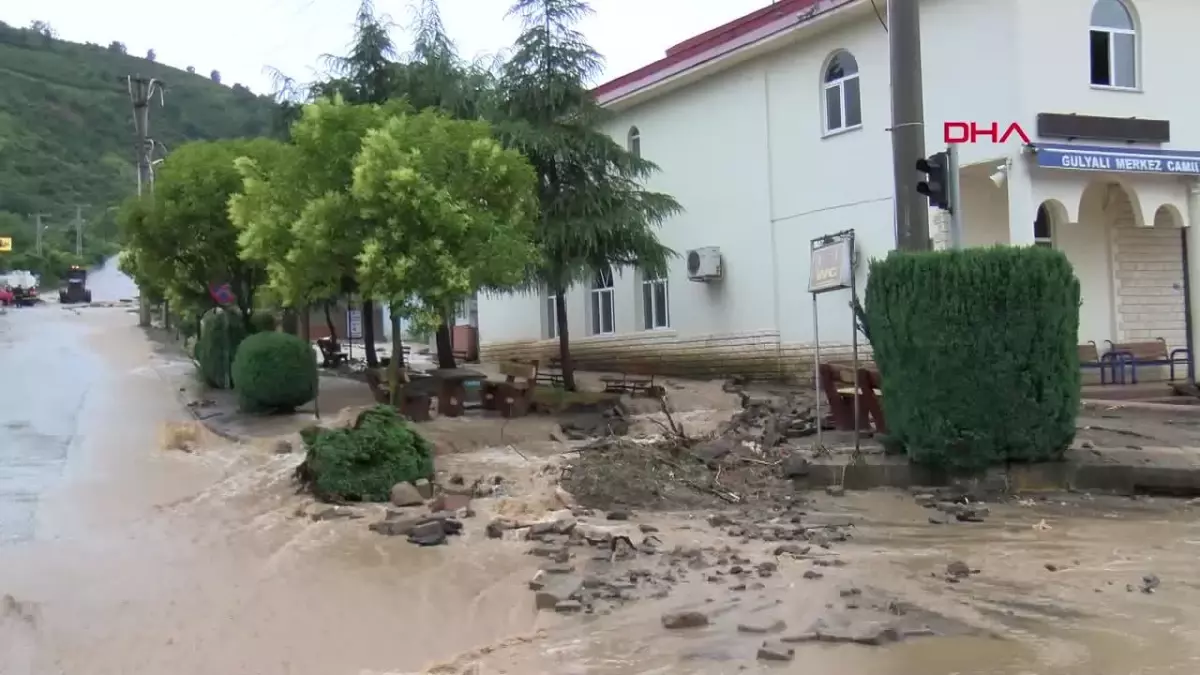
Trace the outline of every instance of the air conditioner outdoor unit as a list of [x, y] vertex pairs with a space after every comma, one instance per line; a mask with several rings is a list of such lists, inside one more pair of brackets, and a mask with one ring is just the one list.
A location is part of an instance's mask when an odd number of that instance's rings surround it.
[[687, 251], [687, 268], [689, 281], [707, 282], [723, 279], [723, 268], [722, 255], [719, 247], [704, 247]]

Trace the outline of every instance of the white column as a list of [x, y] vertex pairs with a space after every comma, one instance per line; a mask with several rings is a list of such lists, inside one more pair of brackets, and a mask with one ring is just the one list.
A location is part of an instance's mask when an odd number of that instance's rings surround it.
[[1189, 309], [1193, 324], [1192, 343], [1188, 345], [1194, 359], [1200, 352], [1200, 286], [1200, 217], [1200, 179], [1193, 179], [1188, 186], [1186, 234], [1188, 247], [1187, 263], [1190, 287], [1190, 305]]
[[1009, 244], [1014, 245], [1031, 245], [1035, 243], [1034, 223], [1037, 213], [1037, 206], [1034, 202], [1032, 186], [1032, 179], [1028, 156], [1018, 155], [1010, 160], [1007, 170], [1006, 184], [1008, 195], [1009, 225]]

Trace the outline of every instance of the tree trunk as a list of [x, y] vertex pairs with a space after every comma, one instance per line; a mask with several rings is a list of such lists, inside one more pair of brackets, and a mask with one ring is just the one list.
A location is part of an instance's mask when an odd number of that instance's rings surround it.
[[436, 348], [439, 368], [456, 368], [457, 364], [453, 353], [453, 349], [451, 329], [447, 321], [442, 321], [436, 329]]
[[392, 353], [389, 363], [388, 379], [390, 390], [390, 400], [392, 407], [400, 407], [401, 379], [404, 365], [403, 352], [403, 346], [400, 334], [400, 317], [393, 312], [390, 316]]
[[558, 287], [555, 291], [558, 299], [555, 303], [556, 309], [556, 320], [559, 341], [561, 369], [563, 377], [563, 386], [566, 391], [577, 391], [574, 375], [574, 365], [570, 353], [568, 319], [565, 300], [565, 289]]
[[362, 312], [362, 328], [367, 367], [372, 368], [378, 368], [378, 359], [375, 344], [374, 303], [370, 300], [364, 299], [361, 304]]
[[324, 315], [329, 333], [329, 337], [335, 345], [338, 341], [338, 336], [334, 322], [331, 313], [331, 301], [324, 301]]
[[295, 309], [291, 308], [286, 308], [282, 311], [280, 324], [283, 332], [292, 335], [299, 335], [298, 315]]
[[298, 308], [299, 316], [299, 336], [306, 342], [311, 342], [311, 306], [307, 304], [303, 304]]

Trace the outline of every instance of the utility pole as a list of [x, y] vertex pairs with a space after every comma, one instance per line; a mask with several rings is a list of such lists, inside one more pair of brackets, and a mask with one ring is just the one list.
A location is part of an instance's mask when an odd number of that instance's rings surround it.
[[917, 177], [916, 162], [925, 157], [919, 4], [919, 0], [888, 0], [888, 27], [891, 85], [895, 223], [897, 248], [908, 251], [922, 251], [931, 249], [927, 204], [915, 191]]
[[83, 222], [81, 213], [82, 209], [82, 205], [77, 205], [76, 208], [75, 222], [76, 236], [76, 257], [82, 257], [83, 253], [83, 235], [82, 237]]
[[[137, 169], [137, 193], [140, 198], [146, 190], [153, 191], [152, 155], [154, 143], [149, 134], [148, 114], [150, 102], [157, 93], [163, 104], [163, 83], [156, 79], [133, 75], [125, 78], [132, 106], [135, 135], [135, 157]], [[150, 324], [150, 309], [146, 296], [145, 289], [139, 289], [139, 325], [147, 328]]]
[[35, 220], [36, 237], [35, 250], [36, 255], [40, 257], [43, 251], [43, 234], [44, 226], [41, 219], [49, 214], [39, 213], [38, 214], [34, 214]]

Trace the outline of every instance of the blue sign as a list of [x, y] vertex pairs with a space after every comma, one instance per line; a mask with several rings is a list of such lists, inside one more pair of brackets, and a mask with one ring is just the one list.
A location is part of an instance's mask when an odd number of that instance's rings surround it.
[[1048, 168], [1125, 173], [1142, 173], [1188, 175], [1200, 175], [1200, 151], [1181, 151], [1153, 149], [1036, 143], [1035, 147], [1038, 167]]

